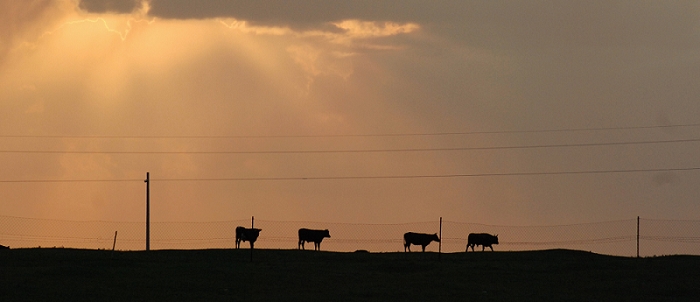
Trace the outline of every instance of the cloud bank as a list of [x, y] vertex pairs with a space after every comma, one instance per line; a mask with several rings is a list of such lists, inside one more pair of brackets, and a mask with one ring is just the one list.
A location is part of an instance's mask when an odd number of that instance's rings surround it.
[[[281, 1], [273, 0], [250, 1], [236, 0], [210, 0], [198, 1], [176, 0], [148, 0], [151, 16], [167, 19], [194, 19], [233, 18], [270, 26], [288, 26], [294, 28], [313, 28], [328, 23], [351, 19], [371, 21], [415, 22], [434, 26], [438, 30], [450, 32], [452, 38], [465, 39], [479, 43], [514, 45], [578, 45], [601, 46], [608, 45], [639, 46], [638, 44], [657, 45], [661, 43], [671, 47], [683, 45], [697, 46], [698, 15], [700, 15], [700, 5], [695, 1], [675, 1], [671, 4], [661, 4], [657, 1], [569, 1], [565, 2], [549, 1], [531, 1], [527, 2], [506, 0], [494, 1], [464, 1], [440, 0], [432, 1], [410, 0], [369, 0], [334, 2], [319, 0]], [[136, 0], [80, 0], [80, 6], [90, 12], [99, 13], [111, 12], [128, 13], [138, 9], [142, 4]]]

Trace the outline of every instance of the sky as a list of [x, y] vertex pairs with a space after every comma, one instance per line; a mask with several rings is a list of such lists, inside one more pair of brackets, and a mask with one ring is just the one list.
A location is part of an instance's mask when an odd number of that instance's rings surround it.
[[697, 156], [700, 143], [700, 1], [554, 1], [374, 0], [370, 1], [110, 0], [0, 0], [0, 215], [48, 219], [126, 221], [144, 220], [146, 171], [150, 173], [151, 219], [155, 221], [222, 221], [252, 217], [269, 220], [386, 223], [433, 221], [440, 217], [453, 221], [502, 225], [550, 225], [636, 218], [700, 219], [700, 160]]

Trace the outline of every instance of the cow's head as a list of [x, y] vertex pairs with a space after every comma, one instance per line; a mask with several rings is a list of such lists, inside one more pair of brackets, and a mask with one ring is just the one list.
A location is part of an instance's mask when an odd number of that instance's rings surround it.
[[324, 233], [323, 236], [328, 238], [332, 238], [331, 237], [329, 233], [329, 231], [327, 228], [325, 231], [324, 229]]
[[431, 238], [433, 241], [440, 242], [440, 238], [436, 235], [438, 234], [437, 233], [433, 234], [433, 236], [431, 236]]
[[499, 244], [498, 235], [497, 233], [494, 237], [493, 235], [494, 244]]

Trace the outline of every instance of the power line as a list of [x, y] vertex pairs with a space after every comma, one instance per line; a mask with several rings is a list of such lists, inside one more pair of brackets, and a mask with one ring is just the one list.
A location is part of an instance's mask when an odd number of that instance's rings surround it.
[[638, 145], [700, 142], [698, 138], [691, 139], [662, 140], [648, 141], [607, 142], [597, 143], [548, 144], [534, 145], [508, 146], [472, 147], [436, 148], [416, 148], [394, 149], [357, 149], [335, 150], [269, 150], [247, 151], [72, 151], [50, 150], [0, 150], [0, 153], [41, 154], [145, 154], [143, 155], [152, 154], [301, 154], [346, 153], [379, 153], [402, 152], [433, 152], [456, 151], [497, 150], [521, 149], [557, 148], [580, 147], [609, 146]]
[[654, 169], [630, 169], [608, 170], [569, 171], [539, 172], [517, 172], [495, 173], [450, 174], [424, 175], [397, 175], [375, 176], [341, 176], [319, 177], [279, 177], [257, 178], [220, 178], [198, 179], [157, 179], [154, 181], [280, 181], [303, 180], [361, 180], [384, 179], [404, 179], [437, 178], [457, 178], [480, 177], [524, 176], [564, 175], [597, 174], [628, 173], [651, 172], [662, 172], [689, 171], [700, 170], [700, 167], [693, 167], [689, 168], [676, 168]]
[[[536, 172], [515, 172], [493, 173], [442, 174], [428, 175], [392, 175], [370, 176], [330, 176], [308, 177], [279, 177], [227, 178], [192, 178], [150, 179], [150, 181], [157, 182], [197, 182], [230, 181], [300, 181], [323, 180], [369, 180], [392, 179], [428, 179], [451, 178], [493, 177], [534, 176], [561, 175], [609, 174], [624, 173], [672, 172], [695, 171], [700, 169], [700, 167], [690, 167], [686, 168], [669, 168], [647, 169], [624, 169], [602, 170], [566, 171]], [[88, 182], [142, 182], [144, 179], [119, 179], [111, 180], [107, 179], [97, 180], [83, 179], [81, 180], [0, 180], [0, 183], [65, 183]]]
[[429, 136], [448, 136], [471, 135], [494, 134], [514, 134], [537, 133], [576, 132], [599, 131], [630, 130], [657, 129], [683, 128], [690, 127], [699, 127], [700, 123], [646, 126], [595, 127], [591, 128], [540, 129], [530, 130], [470, 131], [444, 132], [408, 133], [359, 134], [335, 134], [303, 135], [154, 135], [148, 136], [126, 135], [0, 135], [0, 138], [32, 138], [55, 139], [268, 139], [291, 138], [332, 138], [355, 137], [396, 137]]
[[0, 183], [82, 183], [91, 182], [95, 183], [102, 182], [143, 182], [143, 179], [62, 179], [64, 180], [58, 179], [40, 179], [36, 180], [0, 180]]

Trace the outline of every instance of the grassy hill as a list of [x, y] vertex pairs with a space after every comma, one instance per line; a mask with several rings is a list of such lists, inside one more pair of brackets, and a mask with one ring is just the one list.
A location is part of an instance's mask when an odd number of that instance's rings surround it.
[[671, 256], [639, 259], [608, 256], [579, 251], [557, 250], [522, 252], [486, 252], [445, 254], [427, 253], [343, 253], [288, 250], [255, 250], [251, 262], [249, 250], [185, 250], [138, 252], [121, 252], [63, 249], [0, 250], [0, 301], [626, 301], [697, 301], [700, 297], [700, 256]]

